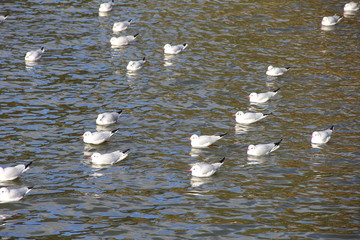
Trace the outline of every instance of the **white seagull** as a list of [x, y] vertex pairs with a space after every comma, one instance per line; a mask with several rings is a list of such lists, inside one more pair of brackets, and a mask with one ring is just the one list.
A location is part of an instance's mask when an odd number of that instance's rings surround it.
[[45, 50], [44, 46], [43, 48], [42, 46], [41, 48], [36, 50], [27, 52], [25, 56], [25, 60], [28, 61], [35, 61], [39, 60], [42, 56], [42, 54]]
[[126, 68], [128, 69], [126, 70], [132, 71], [136, 71], [142, 68], [144, 64], [146, 61], [145, 56], [142, 60], [136, 61], [129, 61], [129, 62]]
[[223, 159], [216, 163], [208, 164], [210, 163], [197, 163], [193, 165], [191, 169], [187, 170], [190, 172], [191, 172], [192, 176], [199, 177], [209, 177], [213, 175], [222, 165], [225, 159], [225, 156]]
[[333, 124], [330, 128], [322, 131], [314, 131], [312, 134], [311, 139], [311, 143], [316, 144], [323, 144], [327, 143], [330, 139], [333, 131], [334, 130], [334, 126]]
[[0, 202], [7, 202], [18, 201], [24, 197], [32, 188], [33, 187], [23, 187], [15, 189], [10, 189], [6, 187], [1, 187], [0, 190]]
[[27, 163], [29, 164], [19, 164], [13, 167], [8, 167], [4, 168], [0, 167], [0, 181], [6, 181], [13, 180], [19, 177], [23, 172], [27, 171], [30, 167], [29, 166], [33, 163], [31, 162]]
[[96, 124], [99, 125], [110, 125], [116, 123], [119, 119], [122, 113], [122, 110], [120, 110], [116, 112], [106, 112], [99, 114], [96, 120]]
[[246, 97], [249, 97], [250, 102], [257, 103], [262, 103], [266, 102], [271, 98], [276, 95], [280, 88], [277, 89], [273, 91], [262, 93], [256, 93], [254, 92], [252, 93], [248, 96]]
[[219, 140], [223, 138], [227, 133], [223, 133], [225, 134], [215, 135], [205, 135], [199, 136], [195, 134], [191, 136], [188, 140], [191, 140], [191, 146], [195, 148], [205, 148], [209, 146]]
[[108, 12], [112, 10], [114, 4], [114, 0], [109, 1], [111, 2], [102, 3], [100, 4], [99, 9], [100, 12]]
[[119, 129], [114, 129], [116, 130], [108, 131], [91, 132], [89, 131], [85, 132], [82, 136], [85, 143], [94, 144], [100, 144], [108, 140], [112, 135], [116, 133]]
[[279, 146], [283, 139], [280, 140], [280, 141], [273, 143], [265, 144], [249, 145], [247, 150], [247, 154], [249, 155], [258, 156], [266, 155], [274, 151], [279, 148]]
[[7, 18], [9, 16], [7, 14], [3, 16], [0, 16], [0, 23], [4, 22]]
[[324, 26], [332, 26], [338, 23], [343, 17], [344, 16], [339, 16], [335, 14], [334, 16], [323, 17], [321, 24]]
[[248, 112], [238, 111], [237, 113], [233, 115], [233, 116], [237, 117], [235, 119], [237, 123], [242, 124], [250, 124], [258, 121], [272, 114], [270, 113], [271, 114], [256, 113], [252, 112]]
[[92, 163], [98, 165], [111, 165], [116, 163], [124, 159], [128, 156], [130, 149], [128, 149], [122, 152], [120, 151], [116, 151], [109, 153], [101, 154], [97, 152], [93, 153], [90, 158], [91, 158]]
[[164, 49], [164, 53], [167, 54], [177, 54], [183, 51], [188, 45], [187, 43], [183, 43], [185, 44], [175, 45], [165, 44], [163, 48]]
[[139, 34], [140, 33], [138, 33], [134, 35], [124, 36], [116, 37], [112, 37], [110, 40], [111, 45], [114, 46], [122, 46], [127, 45], [131, 42], [134, 41]]
[[356, 2], [352, 2], [354, 1], [347, 3], [344, 5], [344, 11], [347, 12], [354, 12], [359, 10], [360, 8], [360, 4]]
[[279, 67], [274, 67], [270, 65], [267, 70], [266, 73], [266, 75], [271, 76], [278, 76], [282, 75], [290, 69], [290, 67], [283, 68]]
[[115, 22], [112, 29], [114, 33], [115, 32], [120, 32], [126, 30], [128, 28], [132, 21], [132, 19], [127, 20], [129, 21], [119, 22]]

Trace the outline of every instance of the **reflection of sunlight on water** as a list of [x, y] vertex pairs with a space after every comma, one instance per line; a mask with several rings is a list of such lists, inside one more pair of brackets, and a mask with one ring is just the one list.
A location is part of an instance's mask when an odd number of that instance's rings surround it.
[[190, 183], [191, 187], [198, 187], [204, 184], [210, 183], [213, 182], [213, 179], [209, 177], [203, 178], [196, 177], [192, 177], [190, 180]]
[[326, 31], [331, 31], [335, 29], [335, 25], [333, 26], [323, 26], [322, 24], [321, 29], [321, 30]]

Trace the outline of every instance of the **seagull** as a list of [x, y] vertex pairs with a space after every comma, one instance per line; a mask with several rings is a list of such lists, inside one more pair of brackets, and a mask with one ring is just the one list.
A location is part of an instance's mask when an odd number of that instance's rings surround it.
[[219, 140], [223, 138], [227, 133], [223, 133], [225, 134], [215, 135], [205, 135], [199, 136], [195, 134], [191, 136], [188, 140], [191, 140], [191, 146], [195, 148], [205, 148], [209, 146]]
[[17, 178], [24, 172], [28, 170], [30, 165], [33, 163], [31, 162], [27, 163], [29, 164], [18, 164], [17, 166], [13, 167], [8, 167], [4, 168], [0, 167], [0, 181], [6, 181], [13, 180]]
[[112, 10], [114, 4], [114, 0], [109, 1], [111, 2], [102, 3], [100, 4], [99, 11], [102, 12], [108, 12]]
[[134, 41], [139, 34], [140, 33], [138, 33], [134, 35], [124, 36], [116, 37], [112, 37], [110, 40], [111, 45], [114, 46], [120, 46], [127, 45], [131, 42]]
[[116, 163], [124, 159], [128, 156], [130, 149], [128, 149], [122, 152], [120, 151], [115, 151], [110, 153], [102, 154], [101, 154], [97, 152], [93, 153], [90, 158], [91, 158], [93, 164], [100, 165], [111, 165]]
[[85, 143], [94, 144], [100, 144], [108, 140], [112, 135], [116, 133], [119, 129], [114, 129], [116, 130], [108, 131], [91, 132], [89, 131], [85, 132], [82, 136]]
[[127, 20], [129, 21], [119, 22], [115, 22], [112, 29], [114, 33], [115, 32], [120, 32], [126, 30], [129, 26], [132, 21], [132, 19]]
[[263, 103], [267, 101], [275, 95], [276, 95], [280, 88], [277, 89], [273, 91], [262, 93], [256, 93], [254, 92], [252, 93], [248, 96], [250, 100], [250, 102], [257, 103]]
[[116, 123], [119, 119], [120, 116], [122, 112], [122, 110], [120, 110], [116, 112], [106, 112], [99, 114], [96, 120], [96, 124], [99, 125], [108, 125]]
[[208, 163], [197, 163], [193, 165], [191, 169], [187, 170], [190, 172], [191, 172], [192, 176], [199, 177], [209, 177], [213, 175], [222, 165], [225, 159], [225, 156], [224, 158], [219, 161], [220, 162], [210, 164]]
[[339, 16], [335, 14], [334, 16], [323, 17], [321, 24], [324, 26], [332, 26], [338, 23], [343, 17], [344, 16]]
[[127, 70], [131, 71], [135, 71], [141, 69], [146, 61], [145, 58], [145, 56], [142, 60], [136, 61], [130, 61], [127, 66]]
[[170, 44], [167, 44], [163, 47], [165, 55], [166, 54], [177, 54], [183, 51], [188, 45], [189, 44], [185, 43], [183, 44], [171, 46]]
[[27, 52], [25, 58], [26, 61], [35, 61], [39, 60], [42, 56], [42, 54], [45, 50], [44, 46], [43, 48], [42, 46], [40, 49], [32, 51]]
[[267, 114], [260, 113], [248, 112], [238, 111], [237, 113], [232, 116], [236, 116], [236, 122], [240, 124], [250, 124], [258, 121], [272, 114], [273, 113]]
[[283, 139], [280, 140], [280, 141], [273, 143], [265, 144], [249, 145], [247, 150], [247, 154], [249, 155], [258, 156], [266, 155], [274, 151], [279, 148], [279, 146]]
[[282, 75], [290, 69], [290, 67], [282, 68], [278, 67], [274, 67], [270, 65], [267, 70], [266, 73], [266, 75], [271, 76], [278, 76]]
[[312, 134], [311, 139], [311, 143], [316, 144], [323, 144], [327, 143], [330, 139], [331, 137], [331, 135], [334, 129], [334, 125], [333, 124], [330, 128], [322, 131], [314, 131]]
[[6, 187], [1, 187], [0, 190], [0, 202], [7, 202], [18, 201], [24, 197], [32, 188], [33, 187], [23, 187], [15, 189], [10, 189]]
[[347, 3], [344, 5], [344, 11], [347, 12], [354, 12], [359, 10], [360, 8], [360, 4], [356, 2], [352, 2], [354, 1]]
[[7, 14], [3, 16], [0, 16], [0, 23], [4, 22], [7, 18], [9, 16]]

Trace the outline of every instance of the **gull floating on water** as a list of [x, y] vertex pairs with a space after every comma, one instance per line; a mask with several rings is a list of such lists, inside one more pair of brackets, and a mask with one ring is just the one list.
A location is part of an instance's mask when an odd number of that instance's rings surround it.
[[222, 165], [224, 163], [225, 157], [224, 158], [219, 161], [220, 162], [210, 164], [208, 163], [197, 163], [193, 165], [191, 169], [187, 170], [190, 172], [191, 172], [192, 176], [197, 177], [209, 177], [213, 175]]
[[283, 68], [279, 67], [274, 67], [270, 65], [267, 70], [266, 73], [269, 76], [278, 76], [282, 75], [290, 69], [290, 67]]
[[356, 2], [352, 2], [354, 1], [347, 3], [344, 5], [344, 12], [354, 12], [359, 10], [360, 8], [360, 4]]
[[127, 45], [131, 42], [134, 41], [139, 34], [140, 33], [138, 33], [134, 35], [124, 36], [116, 37], [112, 37], [110, 40], [111, 45], [114, 46], [122, 46]]
[[338, 23], [343, 17], [344, 16], [339, 16], [335, 14], [334, 16], [323, 17], [321, 24], [324, 26], [332, 26]]
[[205, 148], [211, 145], [217, 141], [223, 138], [227, 133], [223, 133], [225, 134], [215, 135], [205, 135], [199, 136], [195, 134], [191, 136], [188, 140], [191, 140], [191, 146], [195, 148]]
[[27, 163], [29, 164], [19, 164], [13, 167], [6, 167], [4, 168], [0, 167], [0, 181], [8, 181], [13, 180], [19, 177], [23, 172], [27, 171], [30, 167], [29, 166], [33, 163], [31, 162]]
[[312, 134], [311, 139], [311, 143], [314, 144], [323, 144], [327, 143], [330, 139], [333, 131], [334, 130], [334, 126], [333, 124], [330, 128], [322, 131], [314, 131]]
[[129, 21], [119, 22], [115, 22], [112, 29], [114, 33], [115, 32], [120, 32], [126, 30], [128, 28], [132, 21], [132, 19], [127, 20]]
[[129, 61], [128, 65], [127, 66], [127, 70], [132, 71], [136, 71], [142, 68], [145, 62], [146, 62], [145, 57], [141, 60], [137, 61]]
[[114, 1], [115, 0], [111, 0], [110, 2], [101, 3], [99, 7], [99, 11], [102, 12], [108, 12], [112, 10], [113, 9]]
[[89, 131], [85, 132], [82, 137], [83, 137], [83, 141], [86, 143], [93, 144], [100, 144], [108, 140], [112, 135], [116, 133], [119, 129], [114, 129], [116, 130], [108, 131], [91, 132]]
[[257, 103], [262, 103], [266, 102], [271, 98], [276, 95], [280, 88], [276, 89], [276, 90], [263, 93], [256, 93], [254, 92], [252, 93], [248, 96], [246, 97], [249, 97], [250, 102]]
[[240, 124], [250, 124], [258, 121], [272, 114], [270, 113], [271, 114], [256, 113], [252, 112], [248, 112], [238, 111], [237, 113], [232, 116], [235, 116], [236, 118], [236, 122]]
[[4, 22], [7, 18], [9, 16], [7, 14], [3, 16], [0, 16], [0, 23]]
[[188, 45], [187, 43], [183, 43], [185, 44], [175, 45], [165, 44], [164, 48], [163, 46], [164, 52], [166, 54], [177, 54], [183, 51]]
[[97, 152], [92, 154], [90, 158], [91, 158], [92, 163], [98, 165], [111, 165], [116, 163], [124, 159], [128, 156], [130, 149], [128, 149], [124, 151], [116, 151], [109, 153], [101, 154]]
[[265, 144], [249, 145], [247, 150], [247, 154], [249, 155], [258, 156], [266, 155], [274, 151], [279, 148], [279, 146], [283, 139], [280, 140], [280, 141], [273, 143]]
[[10, 189], [6, 187], [1, 187], [0, 190], [0, 202], [9, 202], [18, 201], [24, 197], [32, 188], [33, 187], [23, 187], [15, 189]]
[[117, 111], [119, 112], [106, 112], [99, 114], [96, 120], [96, 124], [99, 125], [110, 125], [116, 123], [119, 119], [120, 116], [122, 112], [122, 110]]
[[42, 53], [46, 50], [44, 49], [46, 48], [42, 47], [41, 48], [36, 50], [27, 52], [25, 56], [25, 60], [28, 61], [36, 61], [40, 59], [41, 59], [42, 55]]

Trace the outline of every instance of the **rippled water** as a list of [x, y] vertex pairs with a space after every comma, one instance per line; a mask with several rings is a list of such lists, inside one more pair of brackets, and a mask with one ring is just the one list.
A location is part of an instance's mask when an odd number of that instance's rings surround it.
[[[98, 11], [99, 1], [5, 1], [1, 3], [1, 14], [10, 13], [9, 19], [0, 25], [1, 105], [1, 167], [34, 161], [32, 168], [17, 180], [0, 184], [7, 187], [36, 186], [27, 196], [18, 202], [0, 204], [0, 234], [1, 238], [75, 239], [359, 239], [359, 82], [360, 74], [359, 59], [360, 15], [347, 16], [332, 29], [320, 29], [321, 17], [342, 13], [343, 1], [248, 1], [134, 1], [117, 4], [111, 13], [100, 17]], [[119, 123], [106, 129], [121, 128], [109, 142], [96, 146], [85, 145], [80, 137], [85, 130], [94, 131], [97, 114], [120, 109], [124, 111]], [[112, 48], [108, 42], [113, 35], [111, 30], [113, 22], [132, 18], [134, 23], [120, 35], [141, 33], [136, 41], [122, 48]], [[100, 168], [91, 165], [87, 157], [96, 151], [103, 153], [131, 148], [129, 157], [113, 166]], [[200, 161], [215, 162], [225, 156], [226, 160], [219, 172], [209, 178], [192, 178], [186, 171], [191, 164]], [[261, 158], [247, 158], [246, 149], [249, 144], [275, 141], [284, 138], [280, 148], [269, 156]], [[188, 139], [193, 133], [212, 134], [228, 132], [215, 146], [202, 150], [191, 149]], [[239, 110], [273, 112], [272, 116], [249, 126], [237, 125], [232, 114]], [[323, 148], [311, 148], [310, 141], [311, 131], [325, 129], [334, 124], [335, 128], [332, 138]], [[246, 96], [251, 92], [265, 92], [279, 87], [280, 91], [272, 101], [261, 105], [250, 105]], [[182, 54], [164, 58], [162, 47], [165, 43], [185, 43], [190, 45]], [[25, 64], [24, 53], [42, 47], [48, 49], [37, 64]], [[292, 67], [286, 75], [276, 78], [265, 77], [267, 65]], [[148, 61], [143, 69], [133, 74], [126, 73], [127, 61], [142, 59], [145, 55]]]

